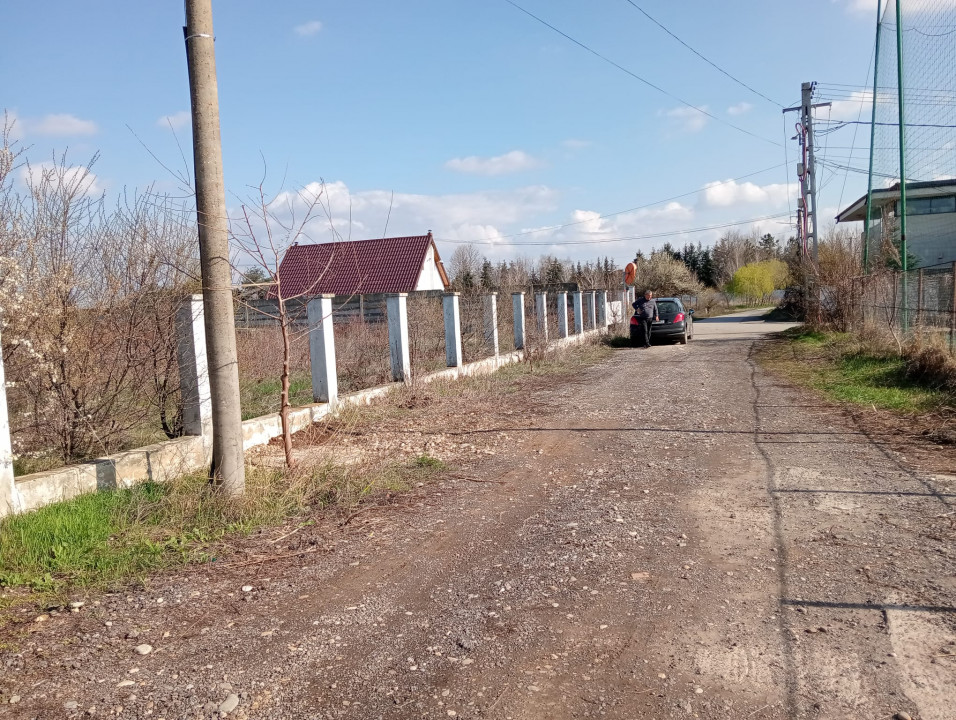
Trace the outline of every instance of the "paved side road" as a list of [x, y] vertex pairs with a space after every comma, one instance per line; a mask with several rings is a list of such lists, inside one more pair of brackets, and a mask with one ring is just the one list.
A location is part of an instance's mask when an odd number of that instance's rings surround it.
[[[147, 590], [105, 597], [78, 612], [44, 622], [13, 651], [0, 652], [2, 697], [19, 696], [18, 704], [0, 704], [0, 717], [247, 718], [798, 718], [910, 718], [948, 720], [956, 717], [956, 608], [954, 604], [954, 477], [919, 473], [840, 413], [762, 373], [753, 360], [754, 341], [770, 328], [745, 314], [737, 320], [699, 321], [691, 344], [624, 350], [574, 379], [543, 386], [513, 404], [469, 419], [464, 431], [429, 428], [426, 413], [408, 433], [408, 446], [428, 448], [439, 430], [475, 450], [475, 458], [433, 489], [422, 489], [407, 508], [365, 513], [343, 528], [320, 526], [283, 541], [274, 562], [200, 571], [159, 581]], [[146, 641], [155, 649], [143, 657], [133, 649]]]

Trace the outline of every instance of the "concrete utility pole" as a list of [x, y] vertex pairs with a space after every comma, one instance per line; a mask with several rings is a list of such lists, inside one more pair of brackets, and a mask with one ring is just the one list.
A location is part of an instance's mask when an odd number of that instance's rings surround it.
[[244, 490], [244, 460], [234, 314], [232, 292], [232, 270], [229, 258], [228, 227], [225, 202], [211, 0], [185, 0], [186, 24], [184, 30], [191, 99], [197, 212], [206, 338], [213, 416], [212, 478], [228, 496], [240, 496]]
[[809, 177], [810, 184], [809, 207], [809, 227], [810, 239], [812, 246], [814, 267], [818, 265], [819, 258], [817, 216], [817, 189], [813, 134], [813, 120], [812, 111], [815, 106], [812, 103], [813, 87], [815, 83], [806, 82], [802, 84], [801, 99], [801, 112], [803, 125], [806, 129], [806, 134], [808, 165], [805, 172]]
[[[798, 164], [798, 175], [801, 186], [801, 195], [798, 205], [797, 215], [798, 221], [798, 237], [801, 242], [801, 247], [805, 250], [808, 243], [812, 249], [812, 261], [814, 278], [819, 270], [818, 263], [819, 257], [817, 211], [817, 191], [816, 172], [813, 136], [813, 109], [820, 107], [828, 107], [830, 103], [811, 103], [815, 82], [804, 82], [801, 86], [801, 102], [800, 106], [783, 109], [784, 113], [799, 111], [801, 118], [797, 135], [802, 151], [801, 160]], [[815, 287], [814, 294], [819, 290]]]

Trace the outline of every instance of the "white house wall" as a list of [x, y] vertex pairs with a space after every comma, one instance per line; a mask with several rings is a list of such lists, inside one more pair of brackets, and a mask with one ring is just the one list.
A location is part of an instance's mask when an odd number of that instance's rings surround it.
[[434, 290], [445, 290], [444, 284], [435, 261], [434, 251], [434, 247], [429, 247], [426, 253], [415, 290], [417, 291]]

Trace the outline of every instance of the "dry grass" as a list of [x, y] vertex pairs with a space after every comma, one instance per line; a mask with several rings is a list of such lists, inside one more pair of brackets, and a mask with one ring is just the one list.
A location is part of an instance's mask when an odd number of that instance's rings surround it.
[[888, 410], [910, 415], [929, 412], [939, 412], [949, 416], [956, 405], [956, 395], [948, 384], [952, 377], [947, 374], [951, 361], [941, 356], [938, 348], [914, 350], [912, 356], [900, 355], [891, 340], [881, 333], [862, 336], [846, 333], [826, 332], [803, 327], [784, 333], [780, 341], [768, 343], [760, 354], [761, 361], [770, 368], [799, 384], [810, 387], [839, 402]]
[[[453, 458], [440, 458], [420, 449], [394, 450], [385, 444], [378, 451], [359, 453], [345, 460], [331, 460], [328, 454], [312, 454], [313, 461], [288, 470], [263, 464], [248, 469], [246, 494], [240, 501], [226, 501], [199, 475], [191, 475], [165, 485], [147, 483], [128, 490], [95, 493], [0, 521], [0, 609], [22, 603], [61, 602], [76, 592], [123, 586], [144, 581], [152, 574], [177, 567], [223, 560], [255, 540], [242, 540], [255, 531], [263, 530], [265, 539], [286, 533], [292, 520], [298, 526], [331, 516], [343, 524], [366, 506], [391, 504], [410, 489], [439, 478]], [[296, 449], [326, 445], [336, 448], [352, 438], [362, 448], [384, 436], [401, 439], [405, 427], [432, 427], [442, 432], [470, 427], [481, 417], [493, 417], [519, 394], [579, 373], [614, 352], [603, 344], [591, 343], [543, 351], [535, 362], [515, 363], [489, 375], [400, 386], [372, 406], [344, 406], [339, 413], [295, 436]]]
[[904, 347], [903, 355], [906, 377], [921, 384], [950, 392], [956, 395], [956, 359], [949, 350], [944, 339], [938, 333], [928, 334], [921, 333], [916, 335], [913, 342]]

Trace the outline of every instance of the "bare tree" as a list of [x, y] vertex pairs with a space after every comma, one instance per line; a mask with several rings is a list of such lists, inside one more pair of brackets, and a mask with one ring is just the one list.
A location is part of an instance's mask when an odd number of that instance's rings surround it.
[[726, 285], [740, 268], [757, 259], [758, 247], [754, 232], [748, 237], [738, 230], [734, 229], [727, 233], [719, 239], [712, 249], [715, 277], [718, 287]]
[[290, 302], [310, 296], [329, 267], [314, 268], [313, 283], [294, 291], [287, 290], [279, 270], [288, 249], [302, 239], [308, 237], [308, 230], [318, 211], [323, 210], [332, 226], [331, 210], [321, 202], [324, 192], [324, 185], [317, 190], [303, 189], [293, 194], [286, 193], [273, 198], [267, 196], [261, 182], [252, 201], [242, 205], [242, 219], [232, 225], [231, 234], [244, 255], [255, 264], [257, 278], [265, 278], [253, 284], [259, 287], [268, 285], [268, 297], [276, 301], [278, 310], [273, 314], [258, 310], [277, 322], [282, 340], [282, 367], [280, 375], [280, 418], [286, 466], [291, 467], [295, 464], [291, 432], [289, 422], [292, 343], [300, 338], [294, 337], [294, 325], [296, 318], [291, 310]]
[[[32, 166], [24, 163], [27, 192], [21, 193], [11, 186], [8, 161], [0, 179], [0, 245], [7, 251], [0, 272], [0, 312], [5, 327], [3, 353], [11, 385], [11, 418], [16, 448], [69, 461], [113, 451], [140, 437], [156, 415], [167, 437], [182, 433], [173, 323], [175, 308], [195, 277], [194, 228], [174, 202], [149, 192], [121, 199], [115, 208], [108, 209], [91, 170], [96, 156], [84, 166], [72, 166], [63, 155], [50, 165]], [[7, 134], [2, 157], [13, 157]]]
[[477, 284], [480, 275], [483, 258], [481, 254], [474, 245], [459, 245], [452, 254], [449, 263], [453, 285], [459, 290], [468, 289]]

